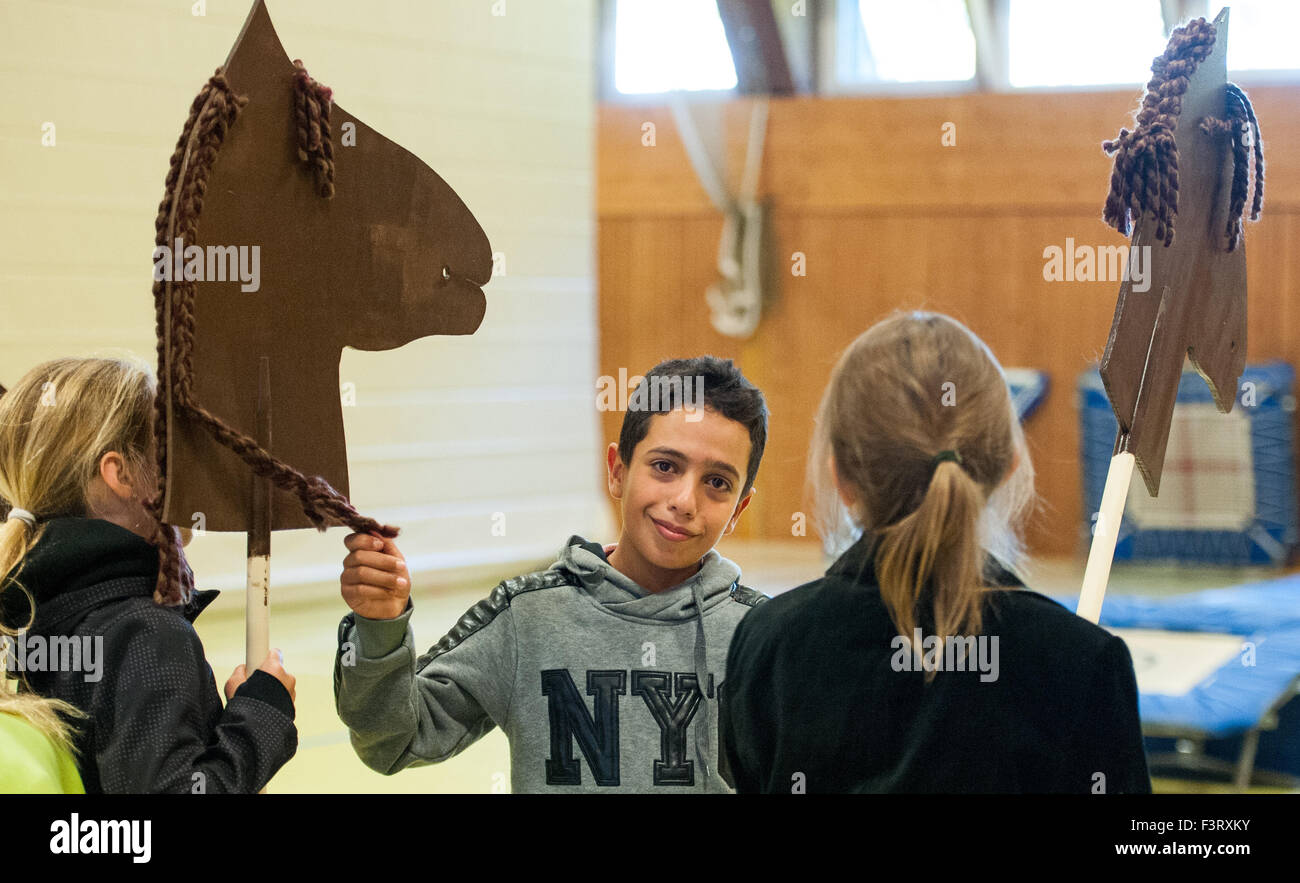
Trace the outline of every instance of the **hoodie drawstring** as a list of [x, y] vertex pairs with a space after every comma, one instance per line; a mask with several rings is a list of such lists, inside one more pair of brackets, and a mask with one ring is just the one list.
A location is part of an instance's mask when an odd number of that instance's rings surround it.
[[[706, 782], [711, 777], [711, 767], [708, 758], [708, 737], [711, 731], [711, 712], [708, 702], [707, 689], [707, 661], [704, 624], [703, 619], [703, 601], [698, 580], [692, 586], [696, 612], [697, 634], [694, 651], [694, 661], [698, 688], [700, 692], [701, 713], [697, 720], [694, 738], [696, 754]], [[703, 736], [704, 746], [700, 747]]]

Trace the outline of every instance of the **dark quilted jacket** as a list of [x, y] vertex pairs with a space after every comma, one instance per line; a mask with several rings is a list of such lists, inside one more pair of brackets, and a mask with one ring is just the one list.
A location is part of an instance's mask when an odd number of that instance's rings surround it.
[[[65, 700], [89, 716], [75, 723], [79, 769], [88, 793], [213, 793], [258, 791], [293, 755], [298, 744], [293, 705], [287, 690], [272, 676], [257, 670], [224, 706], [192, 621], [219, 593], [202, 591], [186, 608], [160, 607], [151, 600], [158, 560], [155, 548], [135, 534], [107, 521], [81, 518], [57, 518], [45, 523], [45, 532], [19, 572], [18, 579], [36, 600], [36, 617], [25, 643], [26, 677], [31, 691]], [[25, 624], [30, 610], [23, 595], [10, 586], [3, 594], [3, 616], [10, 626]], [[48, 650], [61, 639], [65, 670], [50, 670], [50, 653], [39, 663], [32, 651], [39, 641]], [[77, 670], [68, 670], [70, 638], [77, 638], [83, 655]]]

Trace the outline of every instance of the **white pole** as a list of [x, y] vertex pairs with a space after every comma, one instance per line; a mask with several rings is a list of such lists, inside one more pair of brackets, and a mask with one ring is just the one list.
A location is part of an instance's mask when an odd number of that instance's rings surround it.
[[1135, 462], [1134, 454], [1122, 451], [1112, 458], [1096, 520], [1090, 553], [1085, 571], [1077, 614], [1094, 623], [1098, 622], [1112, 564], [1120, 526]]
[[262, 664], [269, 652], [269, 555], [254, 555], [247, 558], [246, 621], [246, 674], [251, 675]]
[[[271, 547], [272, 507], [272, 486], [269, 479], [254, 476], [252, 484], [251, 521], [247, 535], [246, 634], [246, 674], [251, 677], [269, 654], [269, 562]], [[257, 415], [257, 441], [262, 448], [269, 451], [272, 445], [271, 393], [269, 357], [263, 356], [259, 360], [259, 371]], [[265, 786], [260, 793], [267, 793]]]
[[[269, 568], [272, 504], [272, 488], [269, 479], [253, 476], [252, 483], [251, 520], [247, 536], [246, 651], [246, 671], [250, 676], [264, 661], [269, 651]], [[261, 356], [259, 362], [256, 442], [268, 452], [272, 444], [271, 398], [269, 356]]]
[[[251, 677], [265, 659], [269, 652], [269, 555], [250, 555], [247, 560], [246, 607], [246, 676]], [[266, 794], [268, 789], [264, 786], [258, 793]]]

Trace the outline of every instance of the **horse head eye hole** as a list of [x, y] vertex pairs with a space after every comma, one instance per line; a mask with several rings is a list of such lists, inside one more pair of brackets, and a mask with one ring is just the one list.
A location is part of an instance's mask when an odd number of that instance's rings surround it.
[[448, 267], [444, 266], [442, 269], [442, 277], [444, 281], [450, 280], [451, 276], [450, 272]]

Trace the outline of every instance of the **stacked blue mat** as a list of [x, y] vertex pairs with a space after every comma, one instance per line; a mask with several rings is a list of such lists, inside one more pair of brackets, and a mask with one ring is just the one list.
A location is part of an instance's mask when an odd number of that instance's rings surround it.
[[[1241, 409], [1250, 421], [1255, 491], [1254, 521], [1240, 530], [1191, 530], [1141, 529], [1126, 515], [1121, 524], [1115, 555], [1116, 561], [1171, 559], [1233, 565], [1285, 563], [1298, 537], [1293, 417], [1295, 371], [1289, 363], [1274, 361], [1246, 367], [1240, 382], [1253, 384], [1254, 405], [1242, 405], [1240, 390], [1234, 410]], [[1084, 531], [1089, 527], [1092, 513], [1098, 511], [1118, 427], [1097, 370], [1081, 374], [1078, 387], [1081, 428], [1080, 458], [1083, 469]], [[1182, 374], [1177, 403], [1212, 403], [1210, 389], [1200, 376], [1191, 371]], [[1133, 481], [1141, 485], [1136, 472]]]
[[1018, 417], [1022, 422], [1026, 420], [1041, 406], [1049, 391], [1049, 376], [1043, 371], [1026, 368], [1005, 368], [1004, 372], [1014, 407]]
[[[1184, 695], [1139, 694], [1139, 712], [1144, 725], [1158, 725], [1196, 730], [1206, 736], [1205, 754], [1235, 762], [1240, 752], [1243, 733], [1257, 724], [1300, 673], [1300, 574], [1272, 580], [1157, 599], [1137, 596], [1107, 595], [1099, 623], [1106, 627], [1234, 634], [1253, 645], [1253, 665], [1244, 664], [1245, 653], [1233, 658]], [[1261, 732], [1255, 767], [1300, 776], [1300, 702], [1293, 700], [1279, 710], [1277, 730]], [[1147, 752], [1171, 751], [1174, 740], [1147, 738]], [[1077, 597], [1056, 599], [1072, 610], [1077, 606]]]

